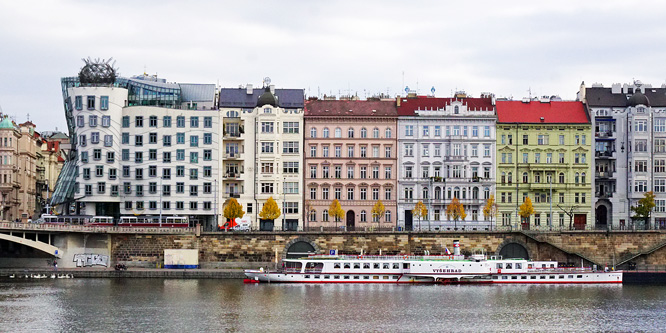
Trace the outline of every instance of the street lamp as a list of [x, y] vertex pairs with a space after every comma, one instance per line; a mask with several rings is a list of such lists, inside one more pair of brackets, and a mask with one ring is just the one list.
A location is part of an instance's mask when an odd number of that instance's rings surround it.
[[286, 209], [286, 177], [283, 177], [283, 205], [282, 214], [283, 218], [282, 227], [282, 231], [285, 231], [286, 221], [286, 215], [285, 217]]
[[162, 225], [162, 206], [163, 208], [162, 200], [162, 196], [163, 190], [162, 181], [163, 177], [160, 177], [160, 190], [159, 188], [160, 198], [159, 196], [160, 201], [159, 206], [160, 204], [159, 211], [159, 226], [161, 229]]

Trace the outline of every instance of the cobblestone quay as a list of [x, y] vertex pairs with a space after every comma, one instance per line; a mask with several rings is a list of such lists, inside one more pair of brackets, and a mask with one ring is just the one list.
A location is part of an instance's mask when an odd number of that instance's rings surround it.
[[480, 248], [490, 255], [502, 253], [502, 249], [509, 245], [515, 248], [516, 244], [522, 246], [532, 260], [552, 260], [580, 265], [582, 259], [586, 265], [615, 265], [621, 268], [631, 262], [646, 265], [666, 265], [666, 232], [658, 231], [629, 232], [623, 231], [604, 232], [592, 231], [548, 232], [532, 233], [515, 231], [511, 232], [466, 232], [462, 233], [444, 232], [316, 232], [277, 232], [211, 233], [172, 235], [141, 235], [117, 234], [112, 236], [112, 262], [123, 262], [132, 267], [155, 267], [164, 261], [164, 249], [198, 249], [201, 268], [246, 268], [273, 263], [276, 257], [285, 258], [291, 246], [302, 241], [311, 246], [318, 253], [327, 253], [331, 248], [346, 254], [381, 254], [422, 254], [427, 251], [434, 255], [443, 253], [445, 246], [452, 250], [453, 240], [460, 240], [463, 253], [470, 253]]

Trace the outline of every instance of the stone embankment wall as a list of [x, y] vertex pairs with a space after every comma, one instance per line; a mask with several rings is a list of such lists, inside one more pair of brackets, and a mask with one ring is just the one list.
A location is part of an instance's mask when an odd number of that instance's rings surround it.
[[453, 252], [452, 242], [459, 239], [463, 253], [471, 253], [481, 248], [488, 254], [498, 254], [506, 244], [516, 243], [525, 247], [533, 260], [552, 260], [579, 264], [582, 258], [586, 264], [600, 265], [632, 261], [641, 264], [666, 265], [666, 233], [653, 231], [643, 232], [609, 232], [577, 231], [549, 233], [495, 232], [443, 233], [369, 232], [337, 233], [306, 233], [302, 232], [286, 233], [251, 232], [245, 233], [203, 233], [198, 237], [194, 235], [112, 235], [111, 261], [124, 262], [130, 266], [155, 267], [164, 261], [164, 249], [198, 249], [200, 264], [203, 268], [241, 268], [254, 267], [274, 262], [276, 257], [283, 258], [291, 244], [300, 241], [307, 242], [322, 254], [331, 249], [338, 249], [341, 254], [379, 254], [380, 250], [382, 254], [423, 254], [425, 250], [433, 254], [443, 254], [445, 246]]

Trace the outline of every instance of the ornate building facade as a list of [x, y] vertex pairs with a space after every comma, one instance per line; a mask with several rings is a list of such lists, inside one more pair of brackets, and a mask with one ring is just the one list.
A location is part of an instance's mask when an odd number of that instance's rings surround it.
[[[389, 101], [369, 100], [311, 100], [306, 103], [305, 118], [305, 210], [307, 214], [307, 226], [312, 227], [344, 227], [348, 230], [377, 226], [382, 227], [395, 227], [397, 217], [397, 133], [396, 129], [397, 111], [394, 100]], [[339, 221], [329, 216], [329, 206], [334, 199], [338, 199], [346, 215]], [[380, 199], [385, 208], [384, 217], [377, 219], [372, 216], [372, 208]]]

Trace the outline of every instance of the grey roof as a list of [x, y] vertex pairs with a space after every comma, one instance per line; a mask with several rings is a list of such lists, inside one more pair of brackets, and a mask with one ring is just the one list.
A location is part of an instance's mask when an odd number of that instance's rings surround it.
[[134, 82], [151, 86], [163, 88], [177, 89], [179, 88], [178, 84], [174, 83], [166, 82], [162, 79], [152, 80], [148, 78], [145, 78], [133, 77], [127, 80], [130, 82]]
[[181, 97], [183, 102], [187, 102], [191, 101], [196, 102], [213, 102], [215, 97], [215, 84], [185, 84], [181, 83], [179, 85], [181, 89]]
[[[594, 88], [586, 88], [586, 92], [585, 96], [587, 101], [587, 105], [591, 107], [609, 107], [616, 106], [624, 107], [628, 106], [629, 96], [634, 95], [632, 94], [619, 93], [613, 94], [610, 88], [592, 87]], [[666, 88], [645, 88], [645, 97], [647, 97], [651, 106], [666, 106]]]
[[[264, 88], [257, 88], [253, 89], [252, 94], [247, 95], [247, 90], [244, 88], [223, 88], [220, 90], [219, 103], [219, 107], [228, 107], [253, 108], [257, 106], [258, 99], [264, 92]], [[304, 89], [275, 89], [275, 94], [278, 98], [278, 106], [282, 108], [304, 108]]]

